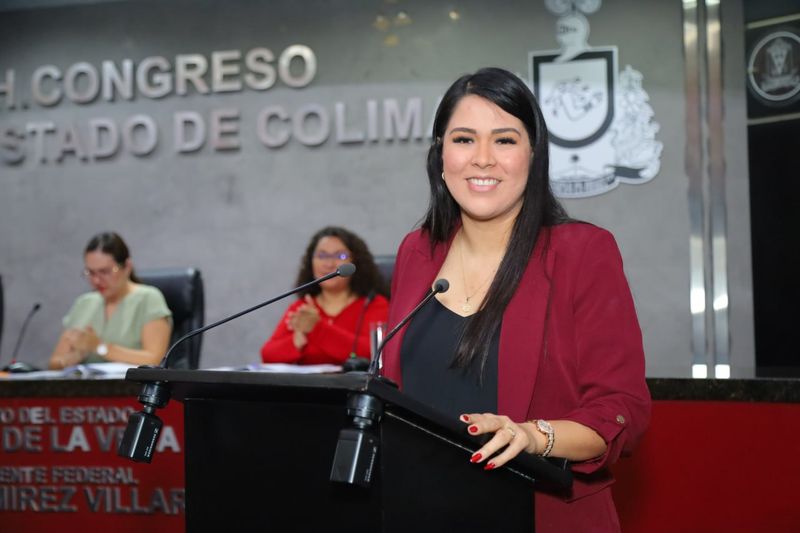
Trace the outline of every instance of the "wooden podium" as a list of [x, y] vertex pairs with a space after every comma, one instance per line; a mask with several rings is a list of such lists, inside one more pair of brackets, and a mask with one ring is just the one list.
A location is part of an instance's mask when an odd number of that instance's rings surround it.
[[[489, 472], [469, 462], [470, 454], [480, 446], [480, 440], [466, 433], [466, 425], [443, 415], [399, 392], [393, 385], [362, 373], [311, 375], [138, 368], [129, 371], [126, 379], [142, 383], [161, 383], [169, 388], [172, 399], [184, 402], [186, 501], [186, 531], [260, 531], [301, 532], [330, 531], [403, 533], [441, 530], [531, 532], [534, 528], [534, 484], [568, 489], [572, 477], [566, 465], [530, 456], [520, 457], [505, 467]], [[355, 483], [330, 480], [346, 475], [347, 455], [354, 451], [352, 435], [366, 436], [359, 450], [378, 453], [360, 453], [361, 467]], [[364, 413], [353, 407], [366, 401], [380, 417], [364, 429]]]

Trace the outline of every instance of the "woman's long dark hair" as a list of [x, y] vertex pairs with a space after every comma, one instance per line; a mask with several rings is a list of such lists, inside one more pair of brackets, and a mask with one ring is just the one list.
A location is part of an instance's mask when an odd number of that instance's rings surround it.
[[431, 192], [429, 207], [422, 225], [423, 230], [427, 231], [432, 250], [437, 244], [447, 242], [459, 224], [461, 211], [442, 178], [443, 168], [442, 152], [446, 129], [455, 108], [462, 98], [469, 95], [475, 95], [485, 99], [517, 118], [525, 125], [531, 144], [533, 155], [523, 196], [522, 206], [514, 224], [507, 249], [479, 310], [469, 321], [461, 338], [452, 363], [456, 368], [471, 368], [478, 360], [481, 371], [486, 362], [491, 341], [501, 325], [503, 314], [517, 288], [529, 262], [536, 244], [544, 228], [568, 221], [567, 214], [550, 189], [548, 168], [549, 164], [548, 133], [544, 119], [535, 98], [524, 82], [511, 72], [497, 68], [484, 68], [475, 73], [462, 76], [446, 92], [437, 111], [433, 128], [433, 142], [428, 152], [427, 169]]
[[[325, 237], [334, 237], [339, 238], [351, 253], [351, 261], [356, 267], [356, 272], [350, 279], [350, 290], [361, 296], [366, 296], [373, 292], [388, 297], [389, 292], [387, 284], [381, 275], [375, 263], [374, 259], [365, 242], [355, 234], [341, 227], [331, 226], [322, 229], [312, 236], [301, 261], [301, 265], [296, 282], [297, 286], [310, 282], [314, 279], [312, 264], [313, 255], [319, 240]], [[321, 286], [317, 285], [305, 291], [301, 292], [301, 296], [307, 294], [315, 296], [321, 293]]]
[[[97, 251], [110, 255], [120, 267], [124, 267], [126, 262], [130, 257], [129, 249], [123, 239], [116, 232], [102, 232], [92, 237], [87, 244], [84, 251], [84, 255], [90, 252]], [[132, 267], [130, 274], [130, 280], [136, 283], [140, 283]]]

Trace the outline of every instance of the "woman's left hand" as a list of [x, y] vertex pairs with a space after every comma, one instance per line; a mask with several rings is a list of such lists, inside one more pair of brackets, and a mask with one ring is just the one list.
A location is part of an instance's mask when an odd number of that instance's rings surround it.
[[483, 469], [488, 470], [500, 467], [524, 451], [531, 453], [536, 453], [536, 442], [529, 432], [531, 428], [526, 428], [527, 424], [516, 423], [506, 416], [487, 413], [481, 414], [464, 414], [460, 416], [460, 420], [468, 425], [467, 430], [473, 436], [493, 433], [492, 438], [472, 455], [470, 459], [472, 463], [486, 463]]
[[293, 343], [297, 350], [302, 350], [308, 342], [306, 334], [300, 331], [293, 331]]

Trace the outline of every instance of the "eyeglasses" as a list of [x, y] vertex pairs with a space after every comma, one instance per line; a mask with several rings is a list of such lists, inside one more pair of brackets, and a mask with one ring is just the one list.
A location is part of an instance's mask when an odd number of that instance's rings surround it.
[[347, 252], [342, 251], [333, 253], [323, 252], [321, 251], [314, 254], [314, 258], [315, 258], [321, 261], [330, 260], [335, 260], [346, 261], [351, 258], [351, 254]]
[[100, 278], [107, 278], [120, 271], [120, 267], [118, 265], [114, 265], [113, 267], [94, 270], [86, 268], [82, 271], [82, 276], [87, 279], [95, 277]]

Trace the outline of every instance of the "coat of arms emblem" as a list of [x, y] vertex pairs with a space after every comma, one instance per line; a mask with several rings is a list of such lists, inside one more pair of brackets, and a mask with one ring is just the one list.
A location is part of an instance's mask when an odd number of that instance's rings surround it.
[[794, 102], [800, 96], [800, 36], [794, 32], [782, 30], [770, 33], [764, 37], [753, 47], [748, 62], [748, 84], [752, 92], [765, 104], [775, 106], [788, 104]]
[[538, 99], [548, 126], [551, 144], [550, 165], [551, 185], [555, 194], [561, 197], [585, 197], [597, 195], [613, 189], [621, 183], [646, 183], [659, 172], [662, 143], [654, 139], [660, 127], [653, 119], [654, 114], [642, 84], [643, 76], [629, 65], [619, 74], [617, 68], [618, 51], [616, 46], [592, 47], [588, 45], [589, 23], [584, 13], [589, 14], [600, 8], [601, 0], [545, 0], [546, 7], [558, 17], [556, 35], [561, 49], [530, 52], [530, 84]]

